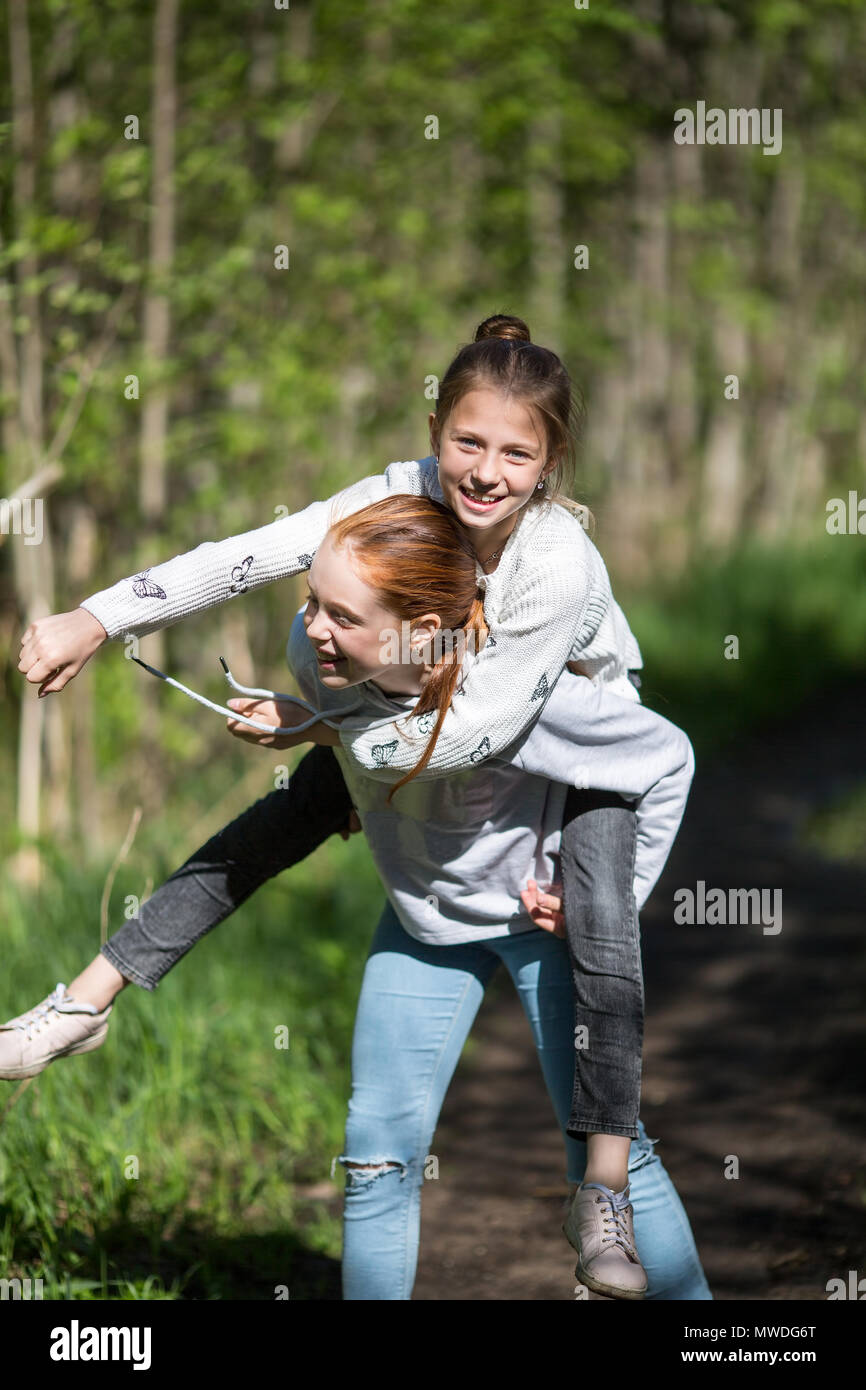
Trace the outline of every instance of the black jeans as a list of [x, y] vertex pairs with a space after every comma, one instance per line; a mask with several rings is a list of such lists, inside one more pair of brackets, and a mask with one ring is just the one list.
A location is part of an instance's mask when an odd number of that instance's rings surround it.
[[[637, 1138], [644, 1006], [638, 923], [633, 888], [636, 824], [634, 811], [616, 795], [572, 789], [566, 801], [561, 850], [565, 916], [575, 989], [575, 1088], [568, 1133], [582, 1140], [593, 1130]], [[101, 948], [102, 954], [126, 978], [150, 991], [201, 937], [226, 918], [270, 878], [301, 861], [332, 834], [345, 827], [353, 804], [333, 750], [315, 745], [302, 759], [287, 786], [260, 799], [198, 849]]]

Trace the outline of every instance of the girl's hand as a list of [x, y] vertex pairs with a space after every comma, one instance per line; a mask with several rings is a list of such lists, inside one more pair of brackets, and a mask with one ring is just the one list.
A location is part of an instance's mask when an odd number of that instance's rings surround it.
[[61, 691], [78, 673], [89, 658], [108, 637], [101, 623], [85, 609], [78, 608], [70, 612], [47, 616], [29, 624], [22, 637], [18, 668], [30, 683], [40, 685], [39, 696]]
[[551, 884], [551, 893], [541, 893], [535, 880], [529, 879], [527, 888], [520, 893], [521, 898], [536, 926], [549, 931], [556, 936], [564, 938], [566, 934], [564, 915], [562, 911], [562, 885], [558, 883]]
[[363, 829], [356, 809], [353, 807], [350, 812], [346, 825], [339, 832], [342, 838], [347, 841], [351, 834], [360, 832]]
[[[261, 731], [231, 719], [227, 719], [227, 730], [239, 739], [264, 747], [281, 749], [297, 746], [306, 742], [318, 742], [331, 744], [339, 739], [338, 732], [319, 722], [295, 734], [274, 734]], [[245, 697], [236, 697], [227, 701], [228, 706], [240, 714], [276, 728], [302, 724], [310, 717], [310, 713], [301, 706], [291, 703]]]

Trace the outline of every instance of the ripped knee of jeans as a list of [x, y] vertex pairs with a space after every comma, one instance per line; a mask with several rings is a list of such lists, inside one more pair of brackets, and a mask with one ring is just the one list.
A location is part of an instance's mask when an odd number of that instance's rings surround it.
[[340, 1155], [338, 1161], [347, 1171], [347, 1188], [356, 1188], [370, 1184], [390, 1171], [400, 1170], [401, 1182], [405, 1177], [409, 1166], [402, 1161], [383, 1158], [376, 1158], [364, 1160], [353, 1159], [345, 1155]]
[[660, 1140], [646, 1137], [632, 1140], [627, 1168], [629, 1173], [644, 1167], [647, 1163], [658, 1160], [653, 1148]]

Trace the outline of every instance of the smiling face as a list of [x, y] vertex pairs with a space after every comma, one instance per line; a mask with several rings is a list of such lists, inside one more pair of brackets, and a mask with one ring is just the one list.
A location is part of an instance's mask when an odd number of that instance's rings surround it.
[[439, 478], [445, 501], [452, 508], [482, 560], [503, 544], [516, 524], [518, 511], [535, 495], [537, 484], [555, 467], [555, 459], [547, 460], [546, 437], [528, 407], [492, 388], [482, 388], [465, 394], [453, 409], [438, 438], [435, 432], [435, 416], [431, 414], [431, 442], [439, 460]]
[[[319, 678], [329, 689], [338, 690], [366, 681], [376, 681], [386, 692], [416, 694], [421, 691], [425, 667], [409, 660], [402, 664], [393, 660], [395, 646], [388, 634], [396, 632], [398, 640], [402, 632], [400, 615], [383, 606], [377, 592], [362, 576], [355, 562], [351, 545], [336, 547], [328, 534], [317, 551], [308, 574], [308, 598], [303, 620], [307, 634], [316, 652]], [[412, 625], [412, 638], [422, 646], [431, 639], [440, 623], [438, 615], [429, 614]]]

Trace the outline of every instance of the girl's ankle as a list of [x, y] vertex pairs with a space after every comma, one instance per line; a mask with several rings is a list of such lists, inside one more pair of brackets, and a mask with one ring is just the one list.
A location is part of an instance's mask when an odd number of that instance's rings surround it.
[[614, 1192], [621, 1192], [628, 1184], [628, 1174], [605, 1172], [588, 1169], [582, 1182], [598, 1182], [609, 1188]]
[[100, 954], [67, 987], [67, 993], [79, 1002], [93, 1005], [100, 1013], [106, 1009], [129, 982], [113, 965]]

